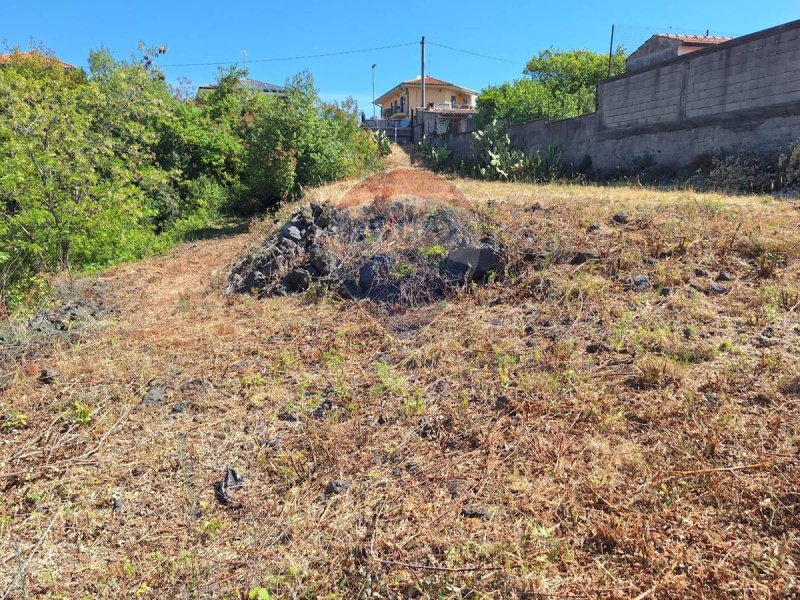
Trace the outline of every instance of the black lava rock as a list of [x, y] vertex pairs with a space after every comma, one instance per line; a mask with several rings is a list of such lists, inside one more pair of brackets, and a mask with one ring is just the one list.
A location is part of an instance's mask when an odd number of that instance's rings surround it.
[[349, 482], [342, 480], [333, 480], [328, 483], [326, 487], [324, 492], [325, 496], [329, 496], [341, 494], [347, 492], [350, 486]]
[[486, 279], [490, 273], [499, 273], [501, 269], [502, 253], [495, 248], [488, 246], [464, 246], [452, 250], [448, 255], [445, 262], [445, 271], [451, 275], [467, 281], [481, 281]]
[[630, 220], [628, 214], [624, 212], [620, 212], [612, 216], [611, 221], [616, 224], [627, 224]]
[[38, 378], [41, 383], [48, 384], [52, 384], [60, 375], [59, 371], [52, 369], [42, 369]]

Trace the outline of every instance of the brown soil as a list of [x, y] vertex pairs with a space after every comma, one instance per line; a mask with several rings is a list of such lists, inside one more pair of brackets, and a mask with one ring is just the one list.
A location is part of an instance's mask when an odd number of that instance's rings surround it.
[[369, 177], [349, 190], [337, 204], [340, 208], [348, 208], [362, 206], [377, 200], [405, 200], [409, 199], [437, 201], [464, 208], [472, 208], [464, 193], [453, 184], [444, 178], [429, 171], [406, 167], [395, 169]]

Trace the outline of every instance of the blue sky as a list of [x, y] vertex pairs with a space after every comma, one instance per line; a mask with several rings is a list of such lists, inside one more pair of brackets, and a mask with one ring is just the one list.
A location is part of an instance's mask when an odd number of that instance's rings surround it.
[[[232, 64], [242, 60], [241, 50], [247, 50], [251, 77], [277, 83], [300, 70], [310, 69], [324, 98], [341, 99], [352, 95], [368, 113], [372, 94], [371, 65], [376, 62], [376, 95], [419, 73], [419, 39], [424, 34], [428, 40], [428, 74], [475, 89], [521, 76], [522, 64], [537, 51], [551, 46], [563, 49], [584, 48], [607, 53], [612, 22], [618, 26], [618, 40], [632, 49], [651, 34], [660, 31], [740, 35], [800, 18], [800, 4], [794, 0], [753, 2], [749, 0], [673, 0], [666, 2], [572, 0], [568, 2], [505, 1], [411, 2], [248, 1], [224, 2], [219, 0], [169, 1], [160, 3], [74, 0], [0, 0], [0, 38], [10, 45], [27, 48], [32, 41], [43, 43], [63, 60], [85, 66], [89, 49], [107, 46], [117, 57], [127, 58], [140, 41], [170, 48], [159, 64], [166, 65], [225, 61]], [[216, 66], [164, 66], [170, 82], [184, 75], [196, 85], [213, 82]], [[373, 48], [406, 43], [413, 45], [339, 56], [265, 62], [258, 60]], [[434, 43], [514, 61], [504, 62], [449, 50]]]

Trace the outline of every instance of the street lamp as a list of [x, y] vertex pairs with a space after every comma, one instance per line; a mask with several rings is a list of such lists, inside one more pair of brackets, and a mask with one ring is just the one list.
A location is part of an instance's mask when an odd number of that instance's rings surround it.
[[372, 95], [373, 117], [374, 122], [376, 117], [375, 110], [376, 112], [375, 105], [375, 68], [378, 64], [372, 64]]

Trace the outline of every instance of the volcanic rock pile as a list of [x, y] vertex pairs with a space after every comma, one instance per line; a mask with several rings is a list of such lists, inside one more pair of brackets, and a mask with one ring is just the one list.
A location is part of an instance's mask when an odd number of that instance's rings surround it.
[[467, 209], [444, 205], [416, 204], [410, 201], [380, 202], [352, 211], [314, 202], [300, 209], [276, 232], [231, 268], [227, 293], [255, 293], [261, 296], [304, 292], [314, 285], [331, 290], [342, 297], [412, 305], [442, 299], [467, 282], [486, 280], [489, 276], [502, 274], [504, 251], [492, 240], [480, 237], [476, 217]]

